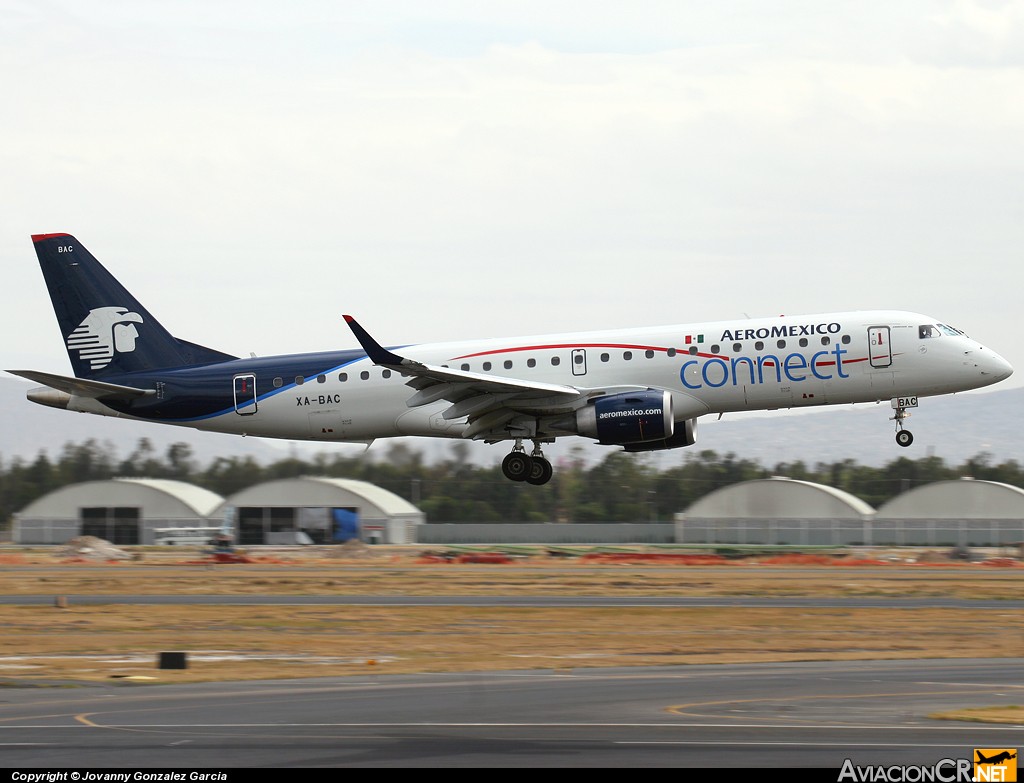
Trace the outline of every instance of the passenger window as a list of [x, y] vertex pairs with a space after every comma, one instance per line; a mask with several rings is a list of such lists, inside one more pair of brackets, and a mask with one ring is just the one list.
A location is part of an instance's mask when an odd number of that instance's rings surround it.
[[848, 335], [843, 335], [841, 340], [843, 344], [849, 344], [851, 341], [851, 337]]
[[512, 369], [514, 363], [510, 360], [506, 360], [503, 365], [505, 369]]
[[551, 358], [551, 362], [552, 366], [558, 366], [560, 363], [560, 358], [556, 356], [555, 356]]
[[273, 386], [276, 388], [280, 388], [283, 384], [283, 378], [279, 377], [275, 377], [273, 380]]
[[734, 343], [733, 346], [733, 352], [736, 353], [740, 353], [742, 349], [742, 345], [739, 343]]
[[382, 377], [386, 379], [391, 377], [391, 371], [385, 368], [382, 372]]
[[611, 359], [608, 353], [602, 353], [600, 356], [600, 360], [603, 362], [607, 362]]
[[759, 351], [763, 350], [765, 344], [761, 341], [757, 341], [755, 344], [755, 350]]
[[646, 358], [650, 359], [654, 357], [654, 351], [649, 349], [645, 351], [645, 354]]
[[711, 353], [712, 353], [717, 355], [720, 351], [720, 346], [716, 344], [711, 346]]
[[362, 371], [360, 374], [360, 378], [363, 380], [368, 380], [369, 378], [369, 372], [367, 371]]
[[623, 359], [628, 361], [632, 359], [632, 352], [630, 351], [625, 351], [623, 354]]
[[777, 343], [777, 347], [780, 349], [784, 349], [786, 346], [786, 341], [784, 340], [778, 340]]
[[348, 374], [343, 372], [339, 374], [338, 378], [340, 382], [346, 382], [348, 379]]
[[829, 345], [831, 341], [829, 337], [824, 335], [821, 339], [821, 343], [824, 347], [825, 346]]
[[527, 360], [527, 366], [531, 368], [535, 367], [536, 365], [536, 360], [532, 358], [531, 358]]
[[318, 375], [316, 379], [318, 383], [325, 383], [326, 379], [325, 375], [321, 374], [322, 375]]
[[294, 380], [295, 384], [298, 385], [303, 385], [305, 381], [303, 376], [296, 376]]
[[805, 338], [800, 338], [799, 342], [799, 346], [802, 347], [807, 347], [809, 341]]
[[668, 348], [666, 353], [668, 357], [674, 357], [677, 353], [676, 349], [671, 347], [669, 348]]
[[692, 346], [688, 349], [688, 353], [691, 355], [695, 355], [699, 352], [696, 346]]
[[492, 366], [491, 362], [484, 362], [481, 368], [485, 371], [490, 371]]
[[573, 359], [575, 363], [575, 364], [579, 365], [583, 363], [585, 357], [581, 354], [576, 354]]
[[469, 371], [470, 367], [471, 366], [467, 363], [463, 363], [460, 368], [463, 371]]

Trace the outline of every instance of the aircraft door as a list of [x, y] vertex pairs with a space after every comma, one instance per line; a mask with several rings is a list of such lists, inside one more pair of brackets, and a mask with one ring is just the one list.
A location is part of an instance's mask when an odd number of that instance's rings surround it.
[[870, 365], [874, 368], [886, 368], [892, 366], [892, 354], [890, 334], [890, 326], [873, 326], [868, 328], [869, 356]]
[[586, 356], [586, 349], [573, 349], [571, 358], [572, 370], [572, 374], [575, 376], [581, 376], [585, 375], [587, 371]]
[[254, 415], [257, 411], [256, 386], [256, 380], [254, 375], [250, 374], [234, 376], [233, 385], [234, 404], [236, 413], [240, 415]]

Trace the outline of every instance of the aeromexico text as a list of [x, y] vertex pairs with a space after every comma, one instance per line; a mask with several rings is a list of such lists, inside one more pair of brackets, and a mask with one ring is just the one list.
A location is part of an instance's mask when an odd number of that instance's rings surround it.
[[727, 329], [722, 332], [721, 341], [730, 341], [823, 335], [840, 333], [842, 326], [836, 322], [825, 323], [764, 327], [756, 329], [744, 328], [732, 330]]

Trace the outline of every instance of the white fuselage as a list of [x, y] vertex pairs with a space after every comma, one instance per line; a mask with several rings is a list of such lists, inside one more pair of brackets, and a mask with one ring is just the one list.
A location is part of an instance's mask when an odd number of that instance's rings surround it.
[[[641, 387], [670, 391], [676, 421], [727, 412], [883, 401], [907, 395], [922, 397], [964, 391], [995, 383], [1013, 373], [1007, 361], [960, 332], [929, 316], [899, 311], [868, 311], [728, 321], [659, 327], [430, 344], [402, 348], [402, 355], [417, 361], [490, 376], [589, 389]], [[359, 441], [399, 436], [463, 437], [466, 419], [444, 419], [441, 414], [451, 404], [443, 401], [412, 408], [406, 404], [414, 392], [400, 373], [374, 365], [363, 353], [346, 355], [342, 363], [330, 362], [313, 375], [297, 378], [273, 367], [273, 359], [258, 359], [261, 375], [275, 374], [273, 391], [198, 419], [161, 421], [207, 430], [288, 439]], [[73, 396], [68, 408], [109, 415], [121, 415], [95, 400]], [[225, 388], [247, 371], [248, 359], [225, 364]], [[295, 357], [279, 357], [283, 368]]]

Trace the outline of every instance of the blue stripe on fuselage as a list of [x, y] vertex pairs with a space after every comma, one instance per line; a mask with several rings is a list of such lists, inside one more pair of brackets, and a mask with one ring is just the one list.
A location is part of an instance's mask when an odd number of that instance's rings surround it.
[[[304, 384], [369, 358], [360, 349], [359, 350], [241, 359], [217, 364], [162, 371], [158, 374], [138, 373], [111, 378], [111, 382], [143, 388], [157, 388], [158, 395], [128, 402], [116, 401], [103, 401], [108, 407], [134, 417], [155, 421], [186, 423], [205, 420], [235, 412], [233, 378], [240, 375], [254, 375], [256, 379], [257, 403], [298, 387], [295, 378], [302, 377]], [[275, 377], [292, 379], [278, 387], [272, 386]]]

